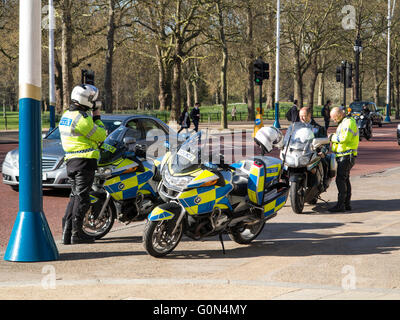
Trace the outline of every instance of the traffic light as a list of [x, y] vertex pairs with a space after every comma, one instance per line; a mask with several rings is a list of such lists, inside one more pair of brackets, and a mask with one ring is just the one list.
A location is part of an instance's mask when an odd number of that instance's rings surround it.
[[347, 88], [351, 88], [352, 86], [352, 64], [347, 62], [346, 67], [345, 74], [346, 78], [346, 82]]
[[263, 80], [265, 80], [269, 79], [269, 64], [264, 62], [260, 56], [254, 63], [253, 65], [254, 69], [254, 80], [256, 85], [262, 85]]
[[95, 81], [95, 75], [94, 71], [89, 68], [91, 68], [91, 64], [88, 64], [88, 68], [90, 69], [82, 69], [81, 72], [81, 83], [83, 84], [87, 84], [94, 85]]
[[336, 69], [336, 82], [342, 82], [342, 68], [341, 66], [337, 66]]

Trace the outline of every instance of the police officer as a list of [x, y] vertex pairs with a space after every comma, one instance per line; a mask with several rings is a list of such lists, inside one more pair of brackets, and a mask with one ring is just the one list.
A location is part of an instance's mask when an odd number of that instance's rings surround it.
[[350, 206], [351, 196], [350, 171], [354, 165], [359, 142], [359, 134], [356, 122], [351, 116], [346, 116], [346, 112], [336, 107], [332, 109], [330, 115], [333, 121], [338, 124], [338, 126], [335, 134], [331, 134], [330, 138], [332, 145], [332, 150], [336, 156], [336, 160], [338, 165], [337, 170], [336, 183], [338, 191], [338, 200], [336, 205], [327, 210], [331, 212], [338, 212], [351, 211], [351, 204]]
[[[64, 160], [66, 163], [68, 176], [71, 181], [71, 190], [70, 199], [64, 216], [62, 220], [63, 229], [62, 240], [63, 244], [89, 243], [95, 240], [87, 235], [82, 230], [84, 217], [90, 206], [90, 193], [93, 182], [99, 156], [98, 145], [106, 139], [106, 131], [104, 125], [101, 120], [100, 112], [97, 106], [96, 101], [99, 95], [98, 89], [92, 85], [84, 84], [75, 87], [72, 92], [71, 97], [71, 104], [69, 108], [63, 115], [59, 124], [62, 146], [65, 152], [65, 156]], [[92, 116], [89, 114], [92, 110]]]

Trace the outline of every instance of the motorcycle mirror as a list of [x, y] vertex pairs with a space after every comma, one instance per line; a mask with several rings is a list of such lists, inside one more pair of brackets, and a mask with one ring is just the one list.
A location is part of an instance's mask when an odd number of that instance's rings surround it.
[[324, 138], [314, 138], [312, 143], [312, 147], [314, 151], [315, 150], [319, 147], [326, 144], [330, 144], [330, 141], [328, 137]]
[[134, 144], [136, 143], [136, 139], [133, 137], [125, 137], [123, 140], [124, 144], [127, 145]]

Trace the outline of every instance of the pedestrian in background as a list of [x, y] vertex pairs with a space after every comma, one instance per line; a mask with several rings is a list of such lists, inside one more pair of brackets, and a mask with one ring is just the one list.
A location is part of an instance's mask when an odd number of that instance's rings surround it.
[[186, 134], [188, 134], [188, 129], [190, 126], [190, 118], [187, 105], [186, 107], [185, 105], [184, 108], [181, 114], [179, 119], [179, 123], [181, 127], [179, 131], [178, 130], [178, 134], [184, 129], [186, 129]]
[[192, 110], [190, 114], [190, 116], [193, 122], [194, 126], [194, 131], [197, 132], [198, 132], [198, 128], [200, 120], [200, 108], [201, 104], [198, 102], [196, 102], [193, 109]]
[[235, 105], [234, 105], [231, 112], [232, 121], [236, 121], [236, 114], [237, 110]]
[[330, 120], [330, 107], [332, 103], [329, 99], [323, 107], [321, 111], [321, 113], [324, 119], [325, 125], [325, 129], [327, 133], [328, 131]]
[[297, 105], [298, 101], [296, 100], [294, 100], [294, 104], [293, 105], [288, 111], [286, 114], [286, 117], [288, 121], [293, 122], [298, 122], [300, 121], [299, 114], [298, 106]]

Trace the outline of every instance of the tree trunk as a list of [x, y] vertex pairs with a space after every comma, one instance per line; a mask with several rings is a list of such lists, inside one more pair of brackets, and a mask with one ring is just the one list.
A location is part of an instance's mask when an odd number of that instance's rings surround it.
[[173, 121], [177, 121], [179, 118], [181, 111], [181, 68], [182, 66], [180, 56], [178, 53], [175, 57], [174, 62], [173, 72], [172, 91], [172, 108], [170, 116], [170, 120]]
[[114, 47], [114, 43], [115, 25], [114, 21], [115, 11], [114, 6], [115, 8], [115, 0], [108, 0], [108, 23], [107, 42], [107, 46], [105, 64], [105, 68], [104, 91], [104, 95], [105, 109], [106, 113], [113, 113], [113, 100], [112, 79], [113, 59]]
[[199, 75], [197, 61], [194, 61], [194, 80], [192, 81], [193, 93], [193, 99], [194, 103], [198, 103], [199, 101], [199, 92], [198, 83]]
[[325, 103], [325, 73], [323, 72], [319, 74], [318, 89], [318, 104], [319, 106], [323, 106]]
[[399, 71], [400, 73], [399, 58], [399, 51], [397, 47], [396, 50], [396, 57], [395, 74], [395, 78], [396, 96], [396, 110], [395, 119], [400, 119], [400, 93], [399, 88], [400, 90], [400, 76]]
[[63, 110], [63, 84], [62, 71], [62, 67], [58, 60], [59, 59], [55, 59], [55, 75], [56, 95], [56, 114], [62, 114]]
[[373, 68], [374, 87], [374, 101], [377, 106], [379, 105], [379, 94], [380, 96], [379, 89], [379, 84], [378, 73], [377, 66], [375, 63], [375, 68]]
[[227, 77], [228, 55], [228, 48], [225, 46], [223, 49], [222, 55], [221, 76], [221, 82], [222, 104], [221, 126], [221, 127], [225, 129], [228, 128], [227, 113], [227, 102], [228, 98], [227, 87]]
[[308, 90], [307, 105], [313, 112], [314, 103], [314, 99], [315, 87], [318, 76], [317, 56], [316, 53], [312, 59], [311, 68], [311, 73], [310, 77]]
[[192, 96], [191, 87], [191, 83], [189, 79], [185, 79], [186, 95], [186, 104], [189, 108], [192, 107]]
[[72, 0], [63, 0], [62, 13], [62, 84], [63, 104], [63, 108], [65, 109], [69, 108], [70, 102], [70, 97], [72, 89], [73, 80], [72, 69], [72, 23], [71, 14]]

